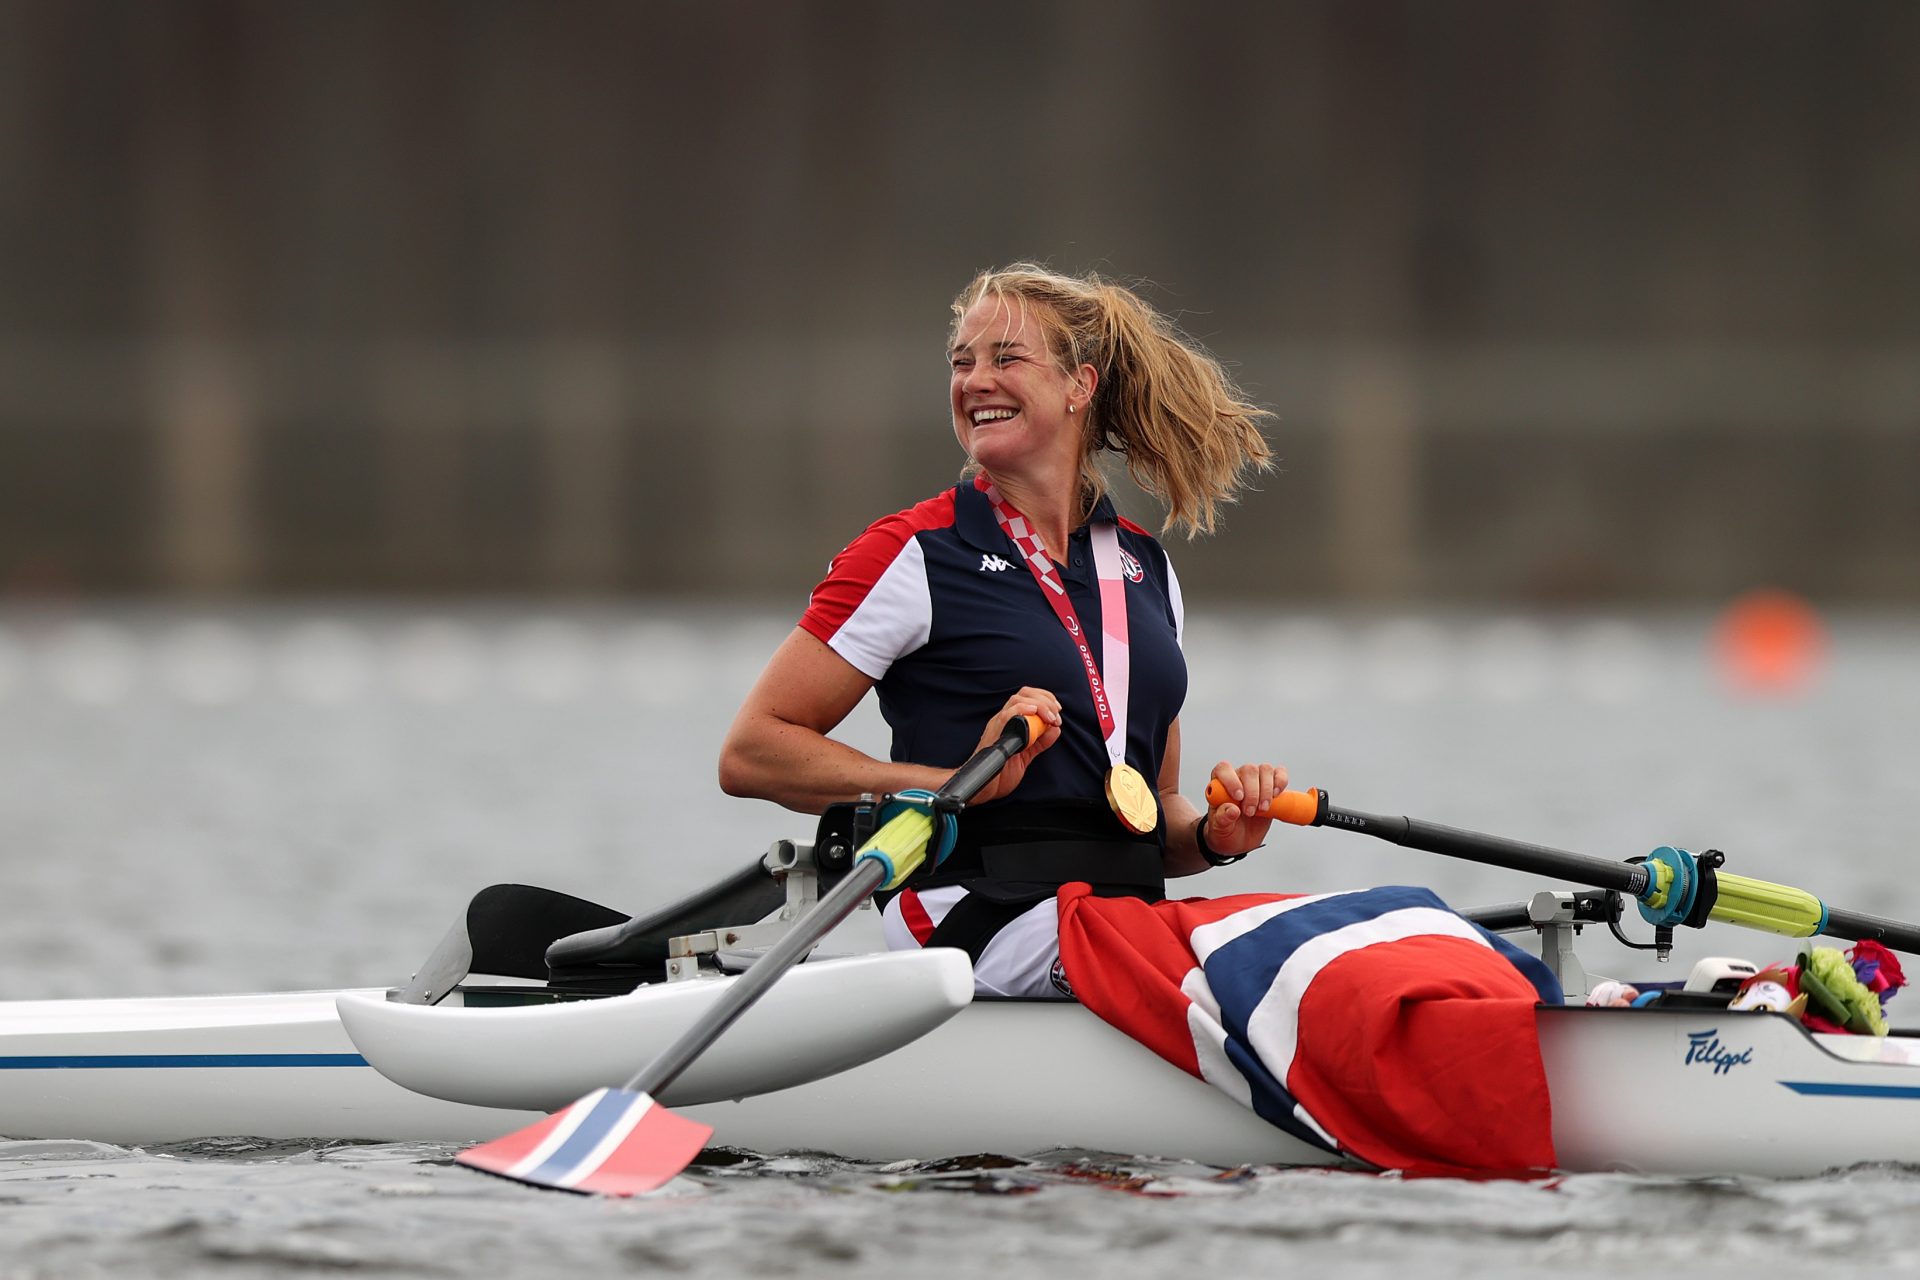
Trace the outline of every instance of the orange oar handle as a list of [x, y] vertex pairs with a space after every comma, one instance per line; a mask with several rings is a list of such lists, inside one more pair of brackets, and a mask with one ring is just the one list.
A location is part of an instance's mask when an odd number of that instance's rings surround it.
[[[1321, 793], [1316, 789], [1305, 791], [1284, 791], [1273, 798], [1265, 816], [1299, 826], [1313, 826], [1317, 824], [1321, 808]], [[1215, 779], [1208, 782], [1206, 797], [1211, 807], [1231, 801], [1222, 783]]]
[[1029, 714], [1021, 717], [1027, 724], [1027, 746], [1037, 741], [1046, 732], [1047, 727], [1042, 719], [1037, 715]]

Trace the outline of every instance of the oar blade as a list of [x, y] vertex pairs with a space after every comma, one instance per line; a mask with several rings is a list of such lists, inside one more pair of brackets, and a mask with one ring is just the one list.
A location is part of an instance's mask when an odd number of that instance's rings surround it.
[[706, 1145], [714, 1130], [670, 1111], [643, 1092], [608, 1088], [592, 1092], [567, 1108], [525, 1128], [460, 1153], [455, 1161], [472, 1168], [532, 1185], [586, 1194], [633, 1196], [655, 1190], [682, 1172]]

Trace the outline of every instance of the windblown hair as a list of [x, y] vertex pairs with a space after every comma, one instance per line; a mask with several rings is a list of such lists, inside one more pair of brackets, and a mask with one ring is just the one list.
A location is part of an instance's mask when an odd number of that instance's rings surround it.
[[1134, 483], [1166, 506], [1163, 530], [1181, 525], [1189, 538], [1215, 530], [1217, 507], [1235, 501], [1254, 473], [1272, 468], [1272, 453], [1260, 430], [1260, 421], [1272, 415], [1244, 398], [1221, 364], [1133, 291], [1094, 275], [1068, 276], [1025, 261], [979, 274], [953, 301], [954, 325], [982, 297], [993, 296], [1021, 306], [1045, 328], [1050, 355], [1068, 372], [1089, 364], [1098, 372], [1095, 391], [1082, 427], [1081, 490], [1088, 506], [1107, 490], [1098, 459], [1103, 450], [1122, 454]]

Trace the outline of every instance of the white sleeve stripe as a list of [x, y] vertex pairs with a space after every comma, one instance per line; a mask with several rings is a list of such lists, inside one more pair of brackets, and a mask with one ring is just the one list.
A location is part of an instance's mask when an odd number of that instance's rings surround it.
[[1184, 649], [1184, 604], [1177, 576], [1173, 568], [1170, 557], [1163, 557], [1166, 567], [1168, 596], [1173, 615], [1176, 643], [1180, 648]]
[[924, 645], [930, 637], [931, 599], [923, 551], [917, 538], [910, 538], [828, 643], [833, 650], [872, 680], [881, 680], [895, 660]]

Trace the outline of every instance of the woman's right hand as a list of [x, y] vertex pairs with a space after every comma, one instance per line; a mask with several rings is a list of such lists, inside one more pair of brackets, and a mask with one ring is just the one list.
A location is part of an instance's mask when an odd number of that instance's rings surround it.
[[1061, 708], [1058, 700], [1050, 691], [1024, 686], [1011, 697], [988, 723], [975, 750], [987, 747], [998, 740], [1009, 721], [1018, 716], [1038, 715], [1046, 730], [1005, 765], [995, 779], [975, 795], [971, 803], [978, 804], [1005, 797], [1018, 787], [1030, 762], [1060, 738]]

